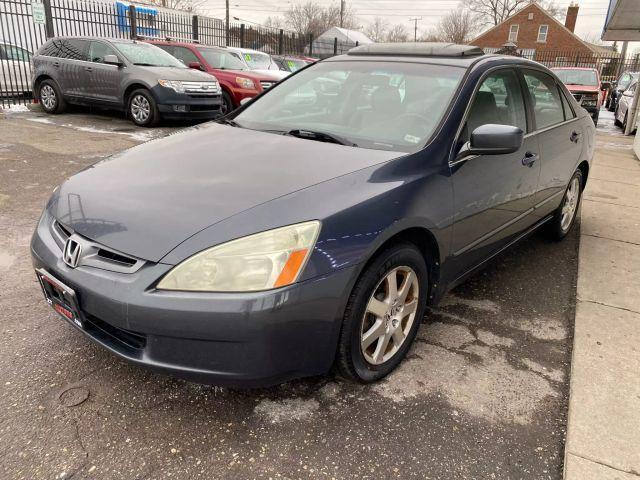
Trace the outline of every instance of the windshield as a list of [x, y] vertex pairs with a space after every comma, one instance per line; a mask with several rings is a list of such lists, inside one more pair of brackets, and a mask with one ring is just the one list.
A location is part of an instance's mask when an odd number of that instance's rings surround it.
[[236, 56], [226, 51], [208, 48], [198, 48], [198, 50], [210, 67], [218, 69], [243, 70], [247, 70], [247, 66]]
[[127, 59], [135, 65], [143, 66], [164, 67], [187, 68], [184, 64], [171, 55], [160, 48], [150, 44], [140, 43], [113, 42], [113, 44]]
[[269, 55], [260, 53], [254, 53], [242, 52], [241, 54], [244, 60], [250, 69], [270, 69], [271, 63], [271, 59]]
[[593, 70], [580, 70], [558, 69], [551, 69], [565, 85], [587, 85], [598, 86], [598, 81], [596, 72]]
[[345, 139], [351, 144], [366, 148], [411, 152], [419, 150], [437, 127], [464, 73], [464, 68], [438, 65], [392, 62], [341, 61], [316, 64], [298, 73], [253, 102], [234, 118], [236, 124], [241, 127], [278, 133], [286, 133], [298, 130], [317, 132]]
[[306, 66], [308, 63], [303, 60], [299, 59], [286, 58], [282, 60], [284, 64], [285, 65], [287, 70], [291, 72], [295, 72], [300, 69]]

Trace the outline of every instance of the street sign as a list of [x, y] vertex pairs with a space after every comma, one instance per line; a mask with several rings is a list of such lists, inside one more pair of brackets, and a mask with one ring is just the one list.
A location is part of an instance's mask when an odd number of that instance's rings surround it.
[[40, 24], [45, 25], [45, 10], [43, 2], [33, 1], [31, 4], [32, 9], [32, 13], [34, 24]]

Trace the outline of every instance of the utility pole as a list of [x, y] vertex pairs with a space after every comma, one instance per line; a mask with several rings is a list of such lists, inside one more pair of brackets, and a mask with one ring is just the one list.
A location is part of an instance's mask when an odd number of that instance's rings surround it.
[[345, 6], [346, 0], [340, 0], [340, 22], [339, 24], [340, 28], [343, 28], [344, 24], [344, 16]]
[[419, 20], [422, 20], [422, 17], [413, 17], [408, 20], [414, 22], [414, 42], [417, 42], [417, 24]]
[[230, 18], [230, 9], [229, 0], [225, 0], [226, 5], [226, 9], [225, 26], [225, 45], [228, 46], [229, 44], [229, 40]]

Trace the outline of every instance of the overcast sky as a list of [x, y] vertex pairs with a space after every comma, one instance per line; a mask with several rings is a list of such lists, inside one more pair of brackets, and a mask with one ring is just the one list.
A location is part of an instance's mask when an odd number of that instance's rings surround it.
[[[459, 0], [346, 0], [348, 4], [356, 13], [361, 25], [365, 26], [377, 16], [384, 17], [392, 24], [396, 23], [405, 25], [409, 31], [413, 29], [413, 23], [408, 18], [415, 17], [423, 17], [418, 23], [419, 34], [428, 30], [438, 23], [438, 19], [453, 9], [458, 8]], [[230, 0], [231, 10], [231, 16], [247, 21], [261, 23], [269, 16], [281, 15], [292, 3], [303, 3], [307, 0]], [[579, 0], [580, 9], [575, 32], [581, 37], [592, 38], [601, 34], [607, 10], [608, 0]], [[225, 0], [207, 0], [206, 8], [211, 16], [223, 18], [225, 11]], [[339, 0], [314, 0], [324, 5], [339, 5]], [[571, 0], [555, 0], [557, 4], [565, 11]]]

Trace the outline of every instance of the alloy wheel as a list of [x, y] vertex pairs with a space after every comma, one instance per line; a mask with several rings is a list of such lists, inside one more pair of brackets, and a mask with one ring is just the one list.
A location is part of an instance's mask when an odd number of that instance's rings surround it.
[[57, 100], [55, 91], [50, 85], [46, 84], [41, 88], [40, 95], [40, 100], [43, 105], [45, 109], [50, 111], [55, 109]]
[[151, 108], [150, 104], [148, 100], [144, 95], [138, 94], [133, 97], [131, 101], [131, 106], [130, 108], [132, 116], [136, 122], [142, 124], [146, 122], [150, 116]]
[[415, 319], [418, 308], [419, 288], [418, 278], [413, 269], [407, 266], [401, 266], [393, 269], [380, 281], [374, 290], [367, 304], [361, 328], [361, 351], [366, 361], [372, 365], [379, 365], [388, 361], [398, 352], [408, 336]]
[[571, 182], [566, 192], [561, 211], [561, 227], [563, 231], [567, 231], [571, 225], [576, 213], [580, 194], [580, 180], [578, 177], [574, 177]]

